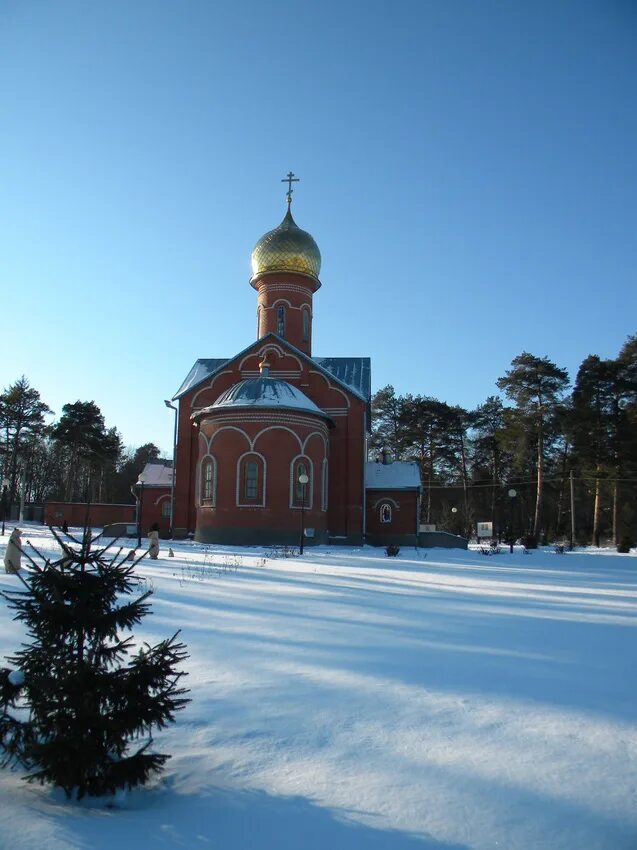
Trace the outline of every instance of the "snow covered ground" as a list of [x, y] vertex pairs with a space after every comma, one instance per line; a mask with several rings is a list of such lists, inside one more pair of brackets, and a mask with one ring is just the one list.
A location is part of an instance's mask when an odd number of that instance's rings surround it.
[[[153, 613], [135, 635], [153, 642], [180, 628], [192, 656], [187, 663], [192, 700], [175, 725], [156, 737], [157, 749], [174, 754], [161, 781], [106, 808], [104, 801], [69, 805], [59, 793], [21, 782], [18, 773], [0, 771], [0, 848], [94, 849], [215, 848], [222, 850], [372, 850], [495, 850], [635, 850], [637, 846], [637, 745], [636, 716], [637, 556], [585, 551], [558, 555], [549, 550], [484, 557], [478, 552], [404, 549], [396, 560], [375, 549], [318, 548], [297, 559], [265, 559], [263, 550], [208, 547], [185, 542], [174, 546], [176, 557], [145, 562], [139, 571], [154, 588]], [[16, 649], [24, 634], [0, 602], [0, 656]], [[43, 550], [56, 551], [46, 530], [29, 526], [26, 536]], [[0, 588], [15, 587], [17, 578], [2, 574]]]

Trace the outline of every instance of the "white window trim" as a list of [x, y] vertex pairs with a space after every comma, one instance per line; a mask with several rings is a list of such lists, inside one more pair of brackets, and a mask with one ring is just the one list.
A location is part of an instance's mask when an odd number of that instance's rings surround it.
[[[253, 508], [266, 506], [267, 461], [263, 455], [253, 450], [249, 450], [241, 455], [238, 459], [236, 467], [236, 492], [235, 505], [238, 507], [248, 507]], [[243, 501], [241, 473], [242, 462], [248, 456], [254, 456], [260, 459], [262, 468], [263, 480], [261, 489], [262, 495], [261, 501]]]
[[[313, 506], [314, 476], [314, 470], [312, 461], [306, 454], [300, 454], [293, 458], [290, 467], [290, 476], [289, 507], [293, 510], [301, 510], [301, 505], [295, 504], [295, 487], [297, 483], [295, 473], [295, 467], [298, 462], [302, 461], [307, 465], [309, 481], [306, 487], [306, 496], [304, 510], [311, 510]], [[309, 492], [309, 499], [307, 497]]]
[[[199, 465], [197, 485], [197, 507], [211, 508], [216, 507], [217, 477], [217, 465], [216, 458], [210, 454], [206, 454], [201, 460]], [[203, 499], [203, 486], [204, 482], [203, 475], [204, 464], [211, 461], [212, 471], [212, 478], [211, 499]]]
[[328, 466], [328, 459], [324, 457], [322, 465], [322, 498], [321, 507], [322, 511], [327, 512], [328, 508], [328, 486], [329, 482], [328, 477], [329, 473]]

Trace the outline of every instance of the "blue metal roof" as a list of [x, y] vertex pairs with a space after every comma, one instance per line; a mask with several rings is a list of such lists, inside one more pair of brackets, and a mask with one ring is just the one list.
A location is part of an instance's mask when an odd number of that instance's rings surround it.
[[[298, 355], [322, 371], [336, 379], [340, 383], [369, 404], [371, 397], [371, 361], [369, 357], [309, 357], [291, 344], [274, 334], [269, 334], [258, 342], [263, 342], [269, 336], [275, 339], [278, 343], [282, 343]], [[241, 356], [253, 347], [254, 343], [232, 358], [198, 359], [193, 366], [172, 400], [178, 399], [222, 369], [225, 365]]]

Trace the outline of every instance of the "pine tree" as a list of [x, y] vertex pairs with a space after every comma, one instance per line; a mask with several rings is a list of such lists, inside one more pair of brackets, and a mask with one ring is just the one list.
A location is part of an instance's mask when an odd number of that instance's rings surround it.
[[559, 402], [568, 385], [568, 373], [557, 366], [546, 357], [540, 358], [524, 352], [512, 360], [511, 368], [497, 383], [498, 388], [517, 404], [517, 412], [522, 422], [531, 430], [536, 441], [537, 461], [536, 473], [537, 477], [535, 513], [533, 523], [533, 535], [536, 540], [539, 536], [542, 522], [543, 482], [547, 439], [549, 435], [549, 422], [555, 416]]
[[[57, 561], [41, 558], [43, 564], [28, 556], [33, 568], [23, 580], [24, 590], [1, 593], [26, 627], [31, 642], [7, 660], [18, 668], [12, 678], [0, 677], [0, 748], [5, 764], [16, 763], [28, 769], [27, 781], [53, 784], [63, 789], [68, 797], [99, 796], [146, 783], [151, 775], [161, 770], [170, 755], [151, 752], [151, 731], [174, 721], [176, 712], [187, 704], [186, 689], [178, 685], [184, 673], [175, 669], [187, 656], [184, 644], [177, 641], [178, 633], [154, 646], [145, 644], [132, 656], [133, 636], [120, 637], [122, 631], [129, 632], [149, 611], [151, 590], [132, 600], [125, 599], [135, 592], [135, 564], [123, 559], [121, 550], [109, 559], [106, 547], [93, 546], [90, 529], [85, 529], [82, 541], [68, 536], [65, 541], [51, 528], [64, 553]], [[19, 719], [23, 709], [29, 713], [26, 720]]]

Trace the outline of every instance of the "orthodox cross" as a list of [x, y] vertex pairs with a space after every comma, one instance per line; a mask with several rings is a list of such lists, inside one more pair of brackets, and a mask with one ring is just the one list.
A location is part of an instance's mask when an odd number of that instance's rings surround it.
[[300, 179], [295, 177], [292, 171], [290, 171], [285, 178], [282, 179], [281, 182], [288, 182], [288, 190], [286, 196], [288, 206], [290, 206], [292, 201], [292, 192], [293, 194], [292, 183], [295, 182], [299, 182]]

